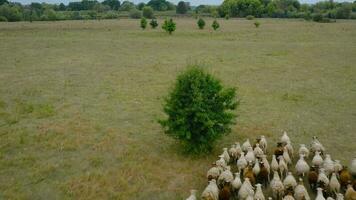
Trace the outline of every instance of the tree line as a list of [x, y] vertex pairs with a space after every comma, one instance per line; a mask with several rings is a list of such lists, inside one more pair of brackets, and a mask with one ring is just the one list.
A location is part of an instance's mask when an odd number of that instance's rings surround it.
[[223, 17], [227, 18], [234, 17], [245, 17], [249, 16], [258, 17], [291, 18], [320, 19], [356, 19], [356, 1], [339, 3], [331, 0], [327, 1], [323, 1], [313, 4], [302, 4], [297, 0], [226, 0], [219, 6], [214, 6], [202, 5], [195, 7], [191, 6], [188, 2], [181, 1], [176, 5], [166, 0], [151, 0], [147, 3], [143, 3], [135, 4], [129, 1], [107, 0], [100, 2], [96, 0], [84, 0], [75, 2], [71, 2], [66, 5], [62, 3], [58, 4], [38, 3], [33, 3], [26, 5], [6, 0], [0, 0], [0, 21], [43, 21], [66, 20], [95, 19], [114, 19], [120, 17], [142, 18], [142, 16], [146, 18], [154, 18], [154, 14], [166, 12], [170, 15], [175, 14], [181, 15], [182, 14], [193, 16], [201, 16], [205, 15], [215, 17]]

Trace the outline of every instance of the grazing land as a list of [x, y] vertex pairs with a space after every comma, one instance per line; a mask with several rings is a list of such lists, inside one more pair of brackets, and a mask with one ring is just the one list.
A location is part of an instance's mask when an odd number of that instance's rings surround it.
[[[187, 197], [191, 188], [197, 188], [200, 194], [207, 183], [206, 172], [223, 148], [237, 141], [241, 142], [248, 138], [252, 139], [262, 134], [266, 136], [271, 147], [284, 130], [288, 131], [296, 150], [301, 142], [309, 144], [313, 135], [317, 135], [330, 154], [348, 166], [356, 151], [356, 21], [347, 20], [324, 24], [295, 20], [259, 19], [261, 26], [257, 29], [250, 20], [219, 20], [222, 29], [214, 32], [210, 26], [213, 20], [207, 20], [207, 27], [203, 31], [197, 28], [195, 19], [176, 19], [178, 29], [170, 36], [160, 28], [156, 30], [140, 30], [139, 20], [123, 20], [0, 23], [0, 199], [180, 199]], [[157, 120], [163, 117], [162, 106], [163, 100], [175, 78], [187, 65], [196, 63], [205, 66], [206, 70], [222, 80], [225, 85], [237, 87], [241, 104], [237, 112], [239, 116], [230, 134], [219, 141], [211, 154], [199, 157], [183, 155], [175, 141], [164, 134]]]

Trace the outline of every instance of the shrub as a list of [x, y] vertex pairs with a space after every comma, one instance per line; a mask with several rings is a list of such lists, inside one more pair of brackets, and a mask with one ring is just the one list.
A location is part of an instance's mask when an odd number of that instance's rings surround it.
[[225, 16], [226, 21], [227, 20], [231, 17], [227, 14]]
[[212, 28], [215, 30], [219, 29], [220, 26], [216, 19], [215, 19], [212, 24]]
[[137, 19], [138, 19], [142, 18], [142, 14], [141, 11], [140, 11], [136, 9], [132, 9], [129, 14], [130, 18]]
[[168, 19], [165, 20], [162, 26], [162, 30], [163, 29], [170, 34], [176, 30], [176, 24], [171, 17], [168, 21]]
[[247, 18], [245, 19], [249, 20], [253, 20], [255, 17], [253, 15], [249, 15], [245, 17]]
[[147, 20], [145, 18], [141, 18], [140, 25], [140, 27], [144, 30], [147, 26]]
[[8, 21], [6, 17], [2, 16], [0, 16], [0, 22], [7, 22]]
[[152, 19], [150, 22], [150, 25], [152, 29], [155, 29], [158, 25], [158, 23], [156, 19]]
[[146, 7], [143, 7], [142, 12], [143, 17], [150, 19], [152, 19], [154, 16], [154, 12], [152, 8], [148, 6], [144, 6]]
[[236, 92], [234, 88], [224, 88], [219, 80], [216, 79], [211, 75], [194, 66], [178, 76], [174, 87], [165, 101], [164, 111], [168, 118], [164, 120], [159, 121], [163, 128], [166, 134], [180, 140], [184, 146], [186, 152], [196, 153], [207, 152], [211, 151], [214, 143], [221, 136], [230, 132], [230, 125], [233, 123], [235, 116], [231, 111], [237, 107], [238, 103], [235, 98]]
[[312, 17], [313, 21], [317, 22], [321, 22], [323, 19], [323, 18], [322, 14], [318, 13], [316, 13], [312, 15]]
[[197, 24], [199, 28], [200, 29], [204, 29], [205, 25], [205, 21], [201, 18], [199, 18], [197, 22]]
[[260, 22], [256, 21], [255, 20], [254, 24], [257, 29], [260, 25]]

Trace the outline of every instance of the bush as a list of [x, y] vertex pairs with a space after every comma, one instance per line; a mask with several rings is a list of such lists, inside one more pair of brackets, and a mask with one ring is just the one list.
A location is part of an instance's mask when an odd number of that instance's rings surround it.
[[189, 8], [188, 4], [186, 2], [182, 1], [178, 2], [176, 9], [176, 13], [179, 14], [186, 14]]
[[169, 119], [159, 121], [163, 128], [166, 134], [180, 140], [184, 146], [186, 152], [196, 153], [207, 152], [211, 151], [214, 143], [222, 135], [230, 132], [230, 126], [233, 122], [235, 116], [231, 111], [237, 107], [238, 103], [235, 98], [236, 92], [234, 88], [224, 88], [219, 80], [216, 79], [211, 75], [194, 66], [178, 76], [174, 87], [165, 101], [164, 110]]
[[144, 18], [142, 18], [140, 22], [140, 27], [144, 30], [147, 26], [147, 20]]
[[150, 22], [150, 25], [152, 29], [155, 29], [158, 25], [158, 23], [156, 19], [152, 19]]
[[129, 14], [130, 18], [137, 19], [138, 19], [142, 18], [142, 14], [141, 11], [140, 11], [136, 9], [132, 9]]
[[260, 25], [260, 22], [256, 21], [255, 20], [254, 24], [257, 29]]
[[0, 16], [0, 22], [7, 22], [8, 21], [6, 17], [2, 16]]
[[215, 30], [219, 29], [220, 26], [216, 19], [215, 19], [212, 24], [212, 28]]
[[255, 17], [253, 15], [249, 15], [245, 17], [247, 18], [245, 19], [249, 20], [253, 20]]
[[154, 18], [154, 12], [152, 8], [148, 6], [144, 6], [146, 7], [143, 7], [142, 11], [143, 17], [150, 19]]
[[321, 22], [323, 19], [323, 18], [322, 14], [318, 13], [316, 13], [312, 15], [312, 17], [313, 21], [317, 22]]
[[227, 14], [225, 16], [226, 21], [227, 20], [231, 17]]
[[205, 21], [201, 18], [199, 18], [197, 22], [197, 24], [199, 28], [200, 29], [204, 29], [205, 25]]
[[170, 34], [176, 30], [176, 24], [171, 17], [168, 21], [168, 19], [165, 20], [163, 26], [162, 24], [162, 29], [163, 29]]

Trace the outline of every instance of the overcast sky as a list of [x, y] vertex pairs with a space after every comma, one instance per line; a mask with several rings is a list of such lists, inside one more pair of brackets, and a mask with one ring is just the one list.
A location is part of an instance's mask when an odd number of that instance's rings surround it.
[[[9, 0], [12, 2], [19, 2], [23, 4], [28, 4], [32, 2], [39, 2], [56, 3], [62, 3], [68, 4], [68, 2], [79, 1], [81, 0]], [[198, 5], [202, 4], [217, 5], [222, 4], [220, 3], [224, 0], [183, 0], [191, 3], [191, 5]], [[298, 0], [302, 3], [314, 3], [318, 1], [319, 0]], [[135, 3], [143, 2], [147, 2], [150, 0], [130, 0], [133, 1]], [[176, 3], [181, 0], [168, 0], [168, 1]], [[347, 1], [351, 2], [353, 0], [334, 0], [336, 1], [340, 1], [342, 2]], [[121, 3], [124, 0], [120, 0]], [[98, 0], [101, 1], [103, 0]]]

